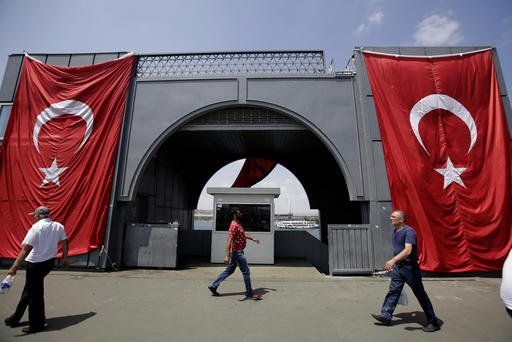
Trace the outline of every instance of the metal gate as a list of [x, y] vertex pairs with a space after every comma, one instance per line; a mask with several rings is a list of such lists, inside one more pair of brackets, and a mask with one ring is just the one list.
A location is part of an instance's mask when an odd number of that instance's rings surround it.
[[330, 275], [363, 274], [369, 274], [374, 272], [374, 255], [372, 233], [369, 225], [363, 224], [335, 224], [333, 225], [328, 225], [329, 268]]

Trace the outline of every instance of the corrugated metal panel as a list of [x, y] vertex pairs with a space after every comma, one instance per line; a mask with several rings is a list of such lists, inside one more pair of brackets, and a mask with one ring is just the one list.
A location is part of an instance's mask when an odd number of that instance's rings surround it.
[[174, 226], [162, 224], [155, 224], [133, 223], [127, 226], [125, 240], [123, 260], [123, 265], [127, 266], [148, 267], [168, 267], [173, 268], [177, 266], [178, 244], [178, 226]]
[[338, 225], [328, 225], [329, 255], [329, 271], [331, 275], [336, 275], [362, 273], [372, 273], [374, 270], [374, 262], [372, 238], [372, 233], [369, 225], [361, 225], [342, 224]]

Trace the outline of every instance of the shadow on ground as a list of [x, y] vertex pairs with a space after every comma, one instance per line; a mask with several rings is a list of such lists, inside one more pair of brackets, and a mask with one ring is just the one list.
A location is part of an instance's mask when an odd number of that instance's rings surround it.
[[[418, 324], [418, 326], [408, 326], [403, 329], [408, 330], [419, 330], [423, 328], [423, 327], [427, 325], [427, 320], [424, 312], [415, 311], [413, 312], [404, 312], [396, 314], [393, 317], [392, 325], [414, 324]], [[443, 325], [443, 321], [438, 318], [441, 327]]]
[[61, 330], [80, 323], [96, 315], [95, 311], [87, 313], [72, 315], [58, 317], [48, 318], [47, 321], [48, 327], [44, 330], [49, 331], [54, 331]]

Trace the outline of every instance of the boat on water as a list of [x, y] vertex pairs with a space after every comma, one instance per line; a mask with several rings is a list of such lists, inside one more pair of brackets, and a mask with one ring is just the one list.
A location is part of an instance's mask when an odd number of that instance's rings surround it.
[[283, 220], [281, 221], [275, 221], [275, 226], [280, 229], [306, 229], [317, 228], [318, 224], [312, 221], [298, 220]]

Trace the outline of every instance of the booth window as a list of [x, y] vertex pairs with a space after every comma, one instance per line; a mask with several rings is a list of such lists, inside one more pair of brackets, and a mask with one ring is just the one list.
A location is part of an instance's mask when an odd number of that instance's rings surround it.
[[4, 135], [9, 117], [11, 112], [12, 104], [0, 104], [0, 143], [3, 141]]
[[242, 215], [240, 218], [240, 222], [244, 228], [245, 231], [252, 232], [271, 232], [271, 208], [270, 204], [222, 204], [218, 203], [216, 209], [216, 224], [215, 231], [228, 231], [232, 218], [231, 209], [236, 207], [241, 211]]

